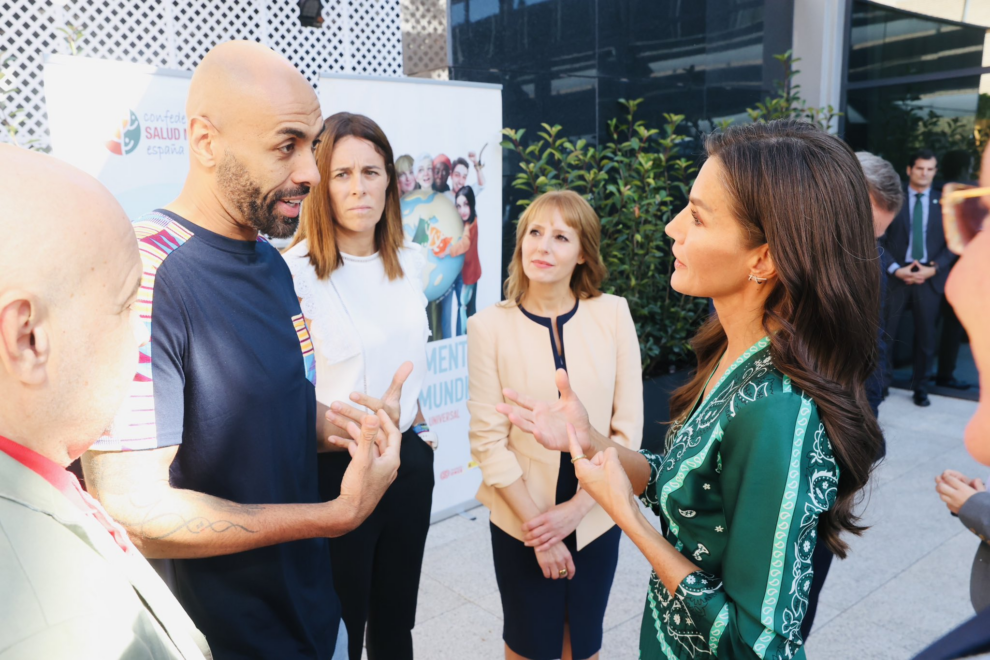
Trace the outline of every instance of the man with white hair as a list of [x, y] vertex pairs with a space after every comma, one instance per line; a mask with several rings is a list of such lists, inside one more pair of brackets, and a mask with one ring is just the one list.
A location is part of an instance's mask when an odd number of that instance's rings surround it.
[[109, 658], [201, 659], [210, 654], [206, 642], [157, 574], [100, 506], [82, 490], [75, 476], [65, 469], [95, 441], [116, 412], [138, 367], [138, 348], [148, 335], [134, 308], [143, 271], [130, 222], [108, 191], [92, 178], [58, 160], [9, 145], [0, 145], [0, 292], [0, 591], [0, 660], [101, 660]]
[[[892, 165], [887, 161], [871, 153], [862, 151], [856, 153], [865, 174], [871, 202], [875, 237], [881, 239], [903, 205], [904, 193], [900, 179]], [[887, 282], [887, 278], [882, 266], [885, 261], [883, 257], [882, 248], [880, 253], [881, 268], [881, 317], [881, 325], [879, 341], [879, 360], [877, 368], [866, 383], [867, 395], [874, 413], [878, 414], [879, 405], [885, 397], [884, 393], [886, 380], [885, 373], [888, 349], [884, 325]]]

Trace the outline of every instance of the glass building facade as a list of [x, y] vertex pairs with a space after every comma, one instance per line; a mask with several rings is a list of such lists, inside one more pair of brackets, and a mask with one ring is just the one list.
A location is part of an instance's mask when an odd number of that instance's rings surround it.
[[[856, 0], [852, 6], [848, 44], [844, 137], [853, 148], [871, 151], [889, 159], [900, 173], [905, 171], [909, 154], [919, 148], [931, 148], [942, 160], [948, 152], [966, 153], [973, 165], [978, 163], [978, 148], [985, 143], [990, 112], [990, 67], [985, 66], [986, 28], [941, 20], [889, 8], [878, 4]], [[970, 178], [971, 173], [945, 170], [941, 173], [949, 178]]]
[[[605, 140], [608, 121], [623, 112], [618, 100], [644, 98], [637, 116], [652, 126], [662, 126], [664, 113], [684, 114], [686, 131], [692, 136], [707, 132], [721, 119], [747, 120], [746, 110], [773, 93], [784, 68], [774, 57], [793, 48], [795, 0], [448, 0], [449, 78], [503, 85], [503, 124], [509, 128], [525, 128], [533, 137], [542, 123], [561, 124], [565, 136], [599, 142]], [[909, 153], [921, 147], [932, 148], [941, 157], [950, 152], [967, 152], [973, 164], [990, 128], [990, 58], [986, 57], [987, 28], [937, 19], [864, 0], [847, 0], [845, 44], [835, 51], [842, 89], [840, 133], [855, 150], [865, 149], [886, 157], [903, 173]], [[503, 149], [506, 249], [515, 244], [509, 232], [519, 209], [512, 184], [519, 162], [513, 152]], [[952, 173], [958, 179], [970, 174]]]
[[[707, 132], [718, 119], [745, 119], [746, 111], [771, 93], [784, 68], [773, 56], [791, 50], [794, 0], [448, 0], [449, 78], [503, 85], [503, 125], [527, 131], [534, 139], [542, 123], [561, 125], [566, 136], [595, 144], [606, 139], [608, 121], [623, 114], [619, 99], [643, 99], [636, 116], [655, 128], [663, 125], [665, 112], [684, 115], [687, 134]], [[503, 149], [503, 280], [515, 244], [514, 223], [521, 209], [516, 203], [522, 193], [511, 186], [518, 170], [519, 156]]]
[[[449, 54], [451, 79], [503, 84], [503, 121], [506, 127], [527, 129], [532, 136], [542, 123], [560, 124], [568, 136], [596, 141], [604, 137], [608, 120], [621, 114], [619, 99], [644, 98], [638, 116], [654, 126], [662, 125], [664, 113], [684, 114], [690, 130], [706, 130], [715, 119], [745, 117], [745, 111], [770, 93], [783, 68], [772, 56], [791, 49], [793, 0], [449, 0]], [[507, 154], [505, 192], [511, 198], [510, 182], [517, 169]]]

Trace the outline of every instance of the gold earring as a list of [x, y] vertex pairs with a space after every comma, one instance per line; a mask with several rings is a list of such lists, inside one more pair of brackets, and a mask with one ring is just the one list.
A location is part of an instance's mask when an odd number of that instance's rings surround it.
[[748, 278], [749, 281], [753, 281], [760, 285], [764, 284], [767, 280], [767, 278], [760, 278], [752, 274], [750, 274]]

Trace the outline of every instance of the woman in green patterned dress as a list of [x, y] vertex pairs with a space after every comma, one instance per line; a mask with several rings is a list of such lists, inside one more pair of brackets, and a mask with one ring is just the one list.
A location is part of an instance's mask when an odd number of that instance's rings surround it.
[[[866, 485], [882, 436], [868, 406], [863, 385], [876, 361], [879, 285], [869, 197], [859, 161], [842, 141], [803, 122], [783, 121], [732, 128], [707, 139], [708, 158], [692, 188], [688, 205], [667, 227], [676, 260], [671, 286], [682, 294], [713, 298], [716, 312], [693, 340], [699, 366], [693, 380], [671, 396], [672, 423], [663, 455], [623, 450], [594, 429], [561, 370], [556, 377], [561, 399], [547, 404], [509, 390], [499, 410], [549, 448], [572, 452], [581, 486], [599, 502], [650, 561], [652, 568], [641, 631], [640, 656], [643, 660], [718, 658], [804, 658], [800, 631], [812, 575], [811, 557], [816, 543], [823, 542], [840, 558], [847, 553], [841, 532], [862, 533], [852, 509], [857, 493]], [[663, 537], [639, 510], [636, 495], [666, 522], [668, 531]]]

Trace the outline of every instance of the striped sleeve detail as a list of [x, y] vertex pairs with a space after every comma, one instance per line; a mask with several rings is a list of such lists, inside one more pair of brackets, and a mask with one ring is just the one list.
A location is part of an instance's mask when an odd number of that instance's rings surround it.
[[[139, 351], [139, 362], [137, 372], [131, 384], [128, 395], [113, 422], [91, 449], [99, 451], [118, 451], [152, 449], [157, 447], [157, 437], [152, 366], [153, 341], [149, 341]], [[143, 265], [142, 280], [135, 306], [150, 336], [151, 332], [154, 290], [157, 273], [166, 258], [194, 235], [182, 225], [161, 213], [151, 213], [140, 218], [133, 224]]]
[[709, 648], [711, 655], [716, 657], [721, 636], [728, 624], [729, 618], [729, 604], [727, 601], [722, 607], [717, 616], [713, 624], [709, 634]]
[[304, 363], [305, 376], [315, 387], [316, 383], [316, 372], [315, 353], [313, 343], [305, 320], [303, 314], [299, 314], [292, 317], [292, 321], [299, 341]]
[[801, 461], [804, 440], [812, 410], [812, 404], [810, 399], [803, 397], [795, 426], [784, 493], [780, 504], [773, 541], [770, 564], [764, 598], [760, 612], [760, 622], [766, 627], [753, 647], [759, 658], [764, 658], [770, 644], [775, 637], [775, 613], [780, 594], [786, 556], [787, 544], [800, 485]]
[[[659, 505], [672, 534], [679, 539], [680, 527], [676, 519], [672, 516], [668, 506], [668, 500], [673, 492], [683, 487], [685, 480], [691, 472], [703, 465], [714, 444], [722, 440], [724, 433], [720, 422], [718, 422], [702, 450], [690, 458], [681, 463], [675, 476], [663, 486], [660, 492]], [[682, 541], [678, 540], [675, 548], [679, 553], [683, 548]]]

